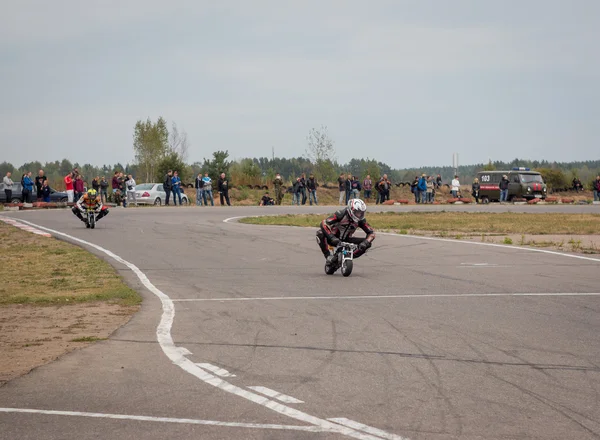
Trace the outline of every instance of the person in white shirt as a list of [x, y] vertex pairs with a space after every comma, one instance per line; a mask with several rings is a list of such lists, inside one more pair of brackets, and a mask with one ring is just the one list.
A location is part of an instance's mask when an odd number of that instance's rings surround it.
[[451, 192], [453, 197], [456, 198], [458, 197], [458, 193], [460, 189], [460, 183], [456, 174], [454, 177], [454, 178], [451, 183]]
[[136, 183], [134, 179], [131, 174], [129, 174], [125, 183], [126, 187], [127, 203], [128, 201], [129, 204], [130, 200], [137, 206], [136, 194]]
[[11, 178], [11, 172], [7, 172], [3, 179], [4, 191], [5, 191], [6, 199], [6, 203], [11, 203], [12, 198], [12, 194], [13, 182]]

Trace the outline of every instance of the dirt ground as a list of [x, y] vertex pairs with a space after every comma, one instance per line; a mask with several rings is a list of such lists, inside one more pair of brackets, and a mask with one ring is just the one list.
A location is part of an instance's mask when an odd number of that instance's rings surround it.
[[65, 353], [84, 347], [99, 339], [104, 339], [127, 322], [139, 306], [125, 306], [103, 302], [94, 302], [71, 305], [49, 306], [25, 305], [8, 305], [0, 308], [0, 386], [10, 380], [27, 373], [34, 368], [52, 361]]

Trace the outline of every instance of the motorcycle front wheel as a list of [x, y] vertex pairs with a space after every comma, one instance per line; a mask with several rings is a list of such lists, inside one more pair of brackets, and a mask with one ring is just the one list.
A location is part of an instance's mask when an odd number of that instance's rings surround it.
[[353, 261], [351, 260], [347, 260], [342, 263], [341, 272], [344, 277], [348, 277], [352, 272], [353, 268]]

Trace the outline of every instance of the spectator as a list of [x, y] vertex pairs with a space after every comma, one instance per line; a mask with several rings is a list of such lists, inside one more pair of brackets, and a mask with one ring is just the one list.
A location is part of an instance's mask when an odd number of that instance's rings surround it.
[[391, 183], [388, 179], [388, 178], [387, 174], [384, 174], [379, 184], [380, 192], [380, 202], [383, 203], [390, 198], [390, 193]]
[[363, 181], [363, 185], [362, 185], [364, 193], [364, 199], [369, 200], [371, 196], [372, 188], [372, 179], [371, 181], [370, 175], [367, 175], [365, 179]]
[[43, 182], [47, 181], [47, 177], [44, 174], [44, 170], [39, 170], [38, 175], [35, 179], [35, 184], [37, 192], [37, 199], [40, 200], [42, 199], [42, 192]]
[[460, 184], [459, 180], [458, 175], [455, 175], [454, 178], [451, 183], [451, 193], [453, 197], [453, 198], [457, 198], [460, 188]]
[[306, 179], [306, 177], [305, 173], [302, 173], [300, 179], [300, 187], [302, 198], [302, 205], [305, 205], [307, 198]]
[[348, 173], [347, 176], [345, 183], [345, 203], [347, 204], [351, 197], [352, 189], [352, 181], [353, 177], [352, 175]]
[[317, 184], [316, 180], [313, 174], [311, 173], [308, 180], [306, 184], [308, 192], [309, 204], [312, 206], [314, 200], [315, 205], [318, 205], [317, 196], [316, 197]]
[[82, 196], [85, 191], [84, 190], [84, 183], [83, 179], [81, 175], [77, 174], [75, 177], [74, 185], [75, 199], [75, 200], [79, 200]]
[[270, 197], [268, 192], [266, 192], [261, 199], [260, 204], [260, 206], [267, 206], [274, 205], [274, 200]]
[[351, 182], [351, 198], [359, 198], [360, 196], [360, 192], [362, 188], [360, 182], [356, 176], [353, 176]]
[[172, 184], [173, 201], [175, 206], [177, 205], [177, 199], [179, 202], [180, 207], [182, 205], [181, 190], [181, 180], [178, 175], [178, 171], [176, 170], [174, 171], [173, 172], [173, 177], [171, 178]]
[[442, 187], [442, 179], [440, 174], [438, 174], [436, 178], [436, 184], [435, 184], [438, 189]]
[[136, 196], [136, 182], [132, 175], [128, 174], [126, 182], [125, 180], [126, 190], [127, 200], [128, 204], [130, 200], [136, 205], [134, 206], [138, 206]]
[[64, 179], [67, 195], [68, 199], [68, 203], [73, 203], [74, 199], [74, 187], [73, 176], [73, 172], [72, 172], [68, 174], [67, 174]]
[[475, 199], [477, 205], [479, 202], [480, 184], [478, 178], [475, 178], [472, 185], [472, 195]]
[[301, 179], [298, 177], [294, 183], [292, 189], [292, 205], [297, 204], [298, 206], [300, 205], [301, 191]]
[[38, 202], [41, 198], [42, 201], [47, 203], [50, 202], [50, 198], [51, 190], [48, 184], [48, 180], [44, 180], [42, 184], [41, 192], [40, 193], [41, 197], [38, 198]]
[[33, 191], [34, 183], [31, 177], [32, 172], [27, 172], [23, 174], [21, 182], [22, 186], [22, 199], [24, 203], [31, 203], [31, 196]]
[[96, 176], [92, 181], [92, 188], [97, 191], [96, 192], [99, 196], [100, 192], [100, 180], [99, 176]]
[[343, 173], [341, 173], [338, 179], [338, 184], [340, 196], [339, 194], [339, 205], [346, 205], [347, 202], [345, 202], [346, 194], [346, 185], [345, 178]]
[[12, 174], [11, 172], [7, 172], [3, 179], [3, 182], [6, 199], [6, 203], [11, 203], [12, 199], [12, 190], [14, 183], [11, 178]]
[[112, 192], [115, 193], [119, 188], [120, 187], [119, 182], [119, 172], [117, 171], [115, 171], [113, 176], [111, 184], [112, 186]]
[[113, 194], [113, 200], [117, 207], [118, 206], [122, 206], [122, 204], [124, 204], [123, 196], [120, 189], [118, 187]]
[[231, 206], [229, 197], [228, 193], [229, 187], [229, 182], [227, 181], [225, 173], [221, 173], [220, 177], [218, 181], [218, 191], [219, 193], [221, 206], [222, 206], [226, 203], [223, 202], [227, 202], [227, 206]]
[[203, 193], [204, 201], [205, 206], [207, 206], [207, 199], [210, 199], [211, 205], [212, 206], [214, 206], [214, 201], [212, 187], [212, 181], [207, 172], [204, 176], [202, 179], [204, 183]]
[[280, 174], [281, 173], [277, 173], [273, 182], [275, 193], [275, 203], [280, 206], [283, 198], [283, 189], [282, 191], [283, 184], [283, 180]]
[[507, 175], [503, 175], [499, 185], [500, 193], [500, 202], [506, 202], [508, 199], [508, 195], [509, 181], [507, 177]]
[[107, 203], [107, 193], [108, 183], [105, 176], [102, 176], [101, 180], [100, 181], [100, 188], [101, 202], [105, 204]]
[[127, 204], [128, 199], [127, 192], [126, 177], [125, 177], [123, 172], [120, 172], [118, 176], [118, 183], [123, 205], [123, 207], [127, 207], [128, 202]]
[[173, 186], [172, 181], [172, 177], [173, 173], [172, 170], [168, 170], [168, 171], [164, 178], [163, 185], [163, 189], [165, 192], [165, 205], [168, 206]]
[[411, 184], [410, 188], [412, 193], [413, 193], [415, 199], [415, 203], [419, 203], [419, 192], [418, 188], [419, 180], [418, 176], [415, 176], [415, 178]]
[[576, 177], [575, 177], [572, 182], [573, 184], [573, 188], [576, 192], [583, 191], [583, 186], [580, 179]]
[[593, 183], [594, 197], [594, 201], [600, 201], [600, 175], [598, 175], [596, 179]]
[[381, 177], [378, 181], [375, 186], [375, 191], [377, 192], [376, 199], [376, 204], [379, 204], [381, 201], [381, 192], [380, 185], [383, 180], [383, 177]]
[[426, 185], [426, 202], [429, 203], [433, 203], [434, 199], [434, 187], [435, 185], [433, 180], [431, 176], [427, 176]]
[[204, 195], [204, 183], [202, 175], [202, 173], [198, 173], [198, 174], [195, 180], [196, 198], [196, 206], [202, 206], [202, 201], [206, 199]]
[[421, 177], [418, 182], [419, 202], [417, 203], [426, 203], [427, 183], [426, 174], [423, 173]]

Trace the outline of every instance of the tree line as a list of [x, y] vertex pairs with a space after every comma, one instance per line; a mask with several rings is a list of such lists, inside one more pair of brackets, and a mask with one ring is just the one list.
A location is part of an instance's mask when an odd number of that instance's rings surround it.
[[[0, 174], [4, 175], [10, 170], [17, 179], [25, 171], [32, 171], [35, 175], [39, 169], [43, 169], [52, 187], [59, 189], [63, 187], [63, 177], [76, 167], [88, 183], [96, 176], [111, 179], [116, 170], [133, 175], [138, 183], [151, 182], [161, 182], [168, 169], [178, 170], [183, 183], [192, 183], [197, 173], [208, 173], [214, 181], [223, 172], [227, 174], [232, 185], [246, 185], [269, 184], [278, 172], [290, 183], [303, 173], [313, 173], [320, 183], [328, 182], [333, 183], [341, 173], [354, 175], [360, 178], [370, 175], [374, 180], [386, 173], [392, 182], [409, 182], [423, 173], [433, 176], [440, 174], [445, 183], [449, 183], [456, 171], [450, 166], [431, 166], [395, 169], [384, 162], [369, 158], [355, 158], [346, 163], [339, 163], [336, 157], [334, 142], [330, 137], [326, 126], [310, 129], [306, 139], [306, 150], [302, 156], [292, 158], [270, 157], [251, 157], [231, 161], [227, 150], [217, 150], [201, 162], [188, 163], [187, 157], [190, 146], [185, 130], [179, 129], [176, 123], [172, 123], [170, 129], [166, 120], [160, 117], [154, 122], [149, 119], [137, 121], [134, 126], [132, 144], [134, 156], [133, 163], [101, 165], [71, 163], [68, 159], [43, 163], [38, 161], [28, 162], [19, 167], [7, 162], [0, 163]], [[469, 184], [480, 170], [509, 170], [515, 167], [524, 167], [540, 171], [552, 189], [568, 188], [573, 178], [579, 178], [585, 186], [590, 186], [593, 179], [600, 174], [600, 160], [559, 162], [517, 159], [507, 162], [501, 161], [459, 166], [457, 170], [461, 183]]]

